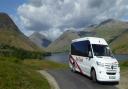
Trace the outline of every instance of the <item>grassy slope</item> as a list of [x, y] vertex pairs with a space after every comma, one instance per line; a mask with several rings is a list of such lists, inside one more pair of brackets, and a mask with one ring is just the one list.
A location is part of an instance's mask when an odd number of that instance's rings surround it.
[[128, 29], [127, 32], [123, 33], [121, 36], [116, 39], [115, 38], [115, 42], [114, 40], [110, 45], [114, 53], [119, 54], [128, 54]]
[[37, 70], [42, 69], [63, 69], [67, 68], [67, 65], [63, 64], [56, 63], [54, 62], [39, 60], [25, 60], [23, 61], [18, 59], [12, 58], [0, 58], [0, 89], [50, 89], [50, 87], [46, 79], [40, 75], [37, 71]]
[[34, 60], [25, 60], [24, 59], [23, 64], [30, 67], [35, 70], [39, 70], [43, 69], [47, 70], [48, 69], [67, 69], [68, 67], [68, 65], [67, 64], [63, 64], [50, 61], [42, 60], [38, 60], [32, 59]]
[[13, 46], [17, 48], [21, 48], [25, 50], [32, 51], [41, 51], [36, 45], [29, 40], [27, 39], [29, 38], [25, 37], [18, 33], [13, 31], [14, 32], [4, 31], [0, 31], [0, 42], [8, 45]]
[[116, 23], [112, 22], [114, 23], [108, 23], [99, 27], [95, 28], [94, 31], [95, 33], [96, 31], [96, 36], [104, 38], [108, 41], [119, 35], [128, 28], [128, 27], [127, 23], [119, 22], [114, 22]]
[[46, 79], [45, 80], [42, 76], [31, 69], [24, 66], [23, 65], [10, 62], [6, 61], [0, 61], [0, 89], [49, 89], [50, 87]]

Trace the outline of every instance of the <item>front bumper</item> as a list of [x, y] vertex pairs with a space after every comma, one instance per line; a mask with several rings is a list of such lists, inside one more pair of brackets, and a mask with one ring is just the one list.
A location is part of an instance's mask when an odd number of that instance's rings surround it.
[[[108, 71], [104, 68], [98, 68], [98, 70], [96, 72], [97, 80], [103, 82], [101, 81], [106, 82], [119, 82], [120, 80], [120, 68], [118, 67], [116, 71]], [[114, 74], [113, 75], [113, 73], [114, 73]]]

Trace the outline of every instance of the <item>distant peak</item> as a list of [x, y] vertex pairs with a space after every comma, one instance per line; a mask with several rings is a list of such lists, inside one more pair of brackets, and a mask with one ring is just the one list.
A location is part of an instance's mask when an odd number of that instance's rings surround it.
[[34, 32], [29, 36], [32, 37], [37, 37], [42, 38], [46, 38], [44, 35], [39, 32]]
[[3, 21], [3, 20], [10, 21], [10, 19], [11, 19], [7, 13], [1, 12], [0, 13], [0, 20]]
[[92, 25], [88, 25], [87, 28], [92, 28], [97, 26], [97, 24], [90, 24]]
[[[0, 28], [6, 30], [10, 31], [8, 30], [12, 31], [16, 31], [21, 33], [19, 29], [11, 18], [7, 13], [1, 12], [0, 13]], [[10, 28], [12, 29], [9, 29]]]
[[102, 23], [106, 23], [118, 21], [116, 20], [111, 18], [111, 19], [104, 20]]
[[39, 32], [33, 32], [32, 36], [33, 35], [43, 35]]
[[112, 19], [108, 19], [101, 22], [97, 27], [102, 26], [100, 25], [104, 25], [110, 23], [114, 23], [121, 22], [121, 21], [116, 19], [110, 18]]
[[77, 31], [71, 30], [67, 30], [63, 33], [75, 33]]
[[14, 23], [8, 14], [2, 12], [1, 14], [0, 12], [0, 23], [2, 24], [9, 25], [13, 23], [14, 25]]

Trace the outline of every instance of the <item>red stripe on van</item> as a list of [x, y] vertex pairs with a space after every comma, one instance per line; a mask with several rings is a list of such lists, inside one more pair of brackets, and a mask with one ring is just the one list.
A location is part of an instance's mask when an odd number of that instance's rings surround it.
[[[69, 60], [72, 65], [75, 63], [77, 66], [80, 72], [80, 73], [84, 74], [83, 73], [80, 67], [73, 57], [70, 55]], [[72, 58], [73, 62], [71, 60]]]

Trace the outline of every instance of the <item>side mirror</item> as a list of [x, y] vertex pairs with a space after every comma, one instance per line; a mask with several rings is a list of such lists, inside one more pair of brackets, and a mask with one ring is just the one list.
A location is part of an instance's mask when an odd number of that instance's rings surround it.
[[88, 56], [90, 57], [88, 58], [93, 58], [92, 52], [90, 50]]

